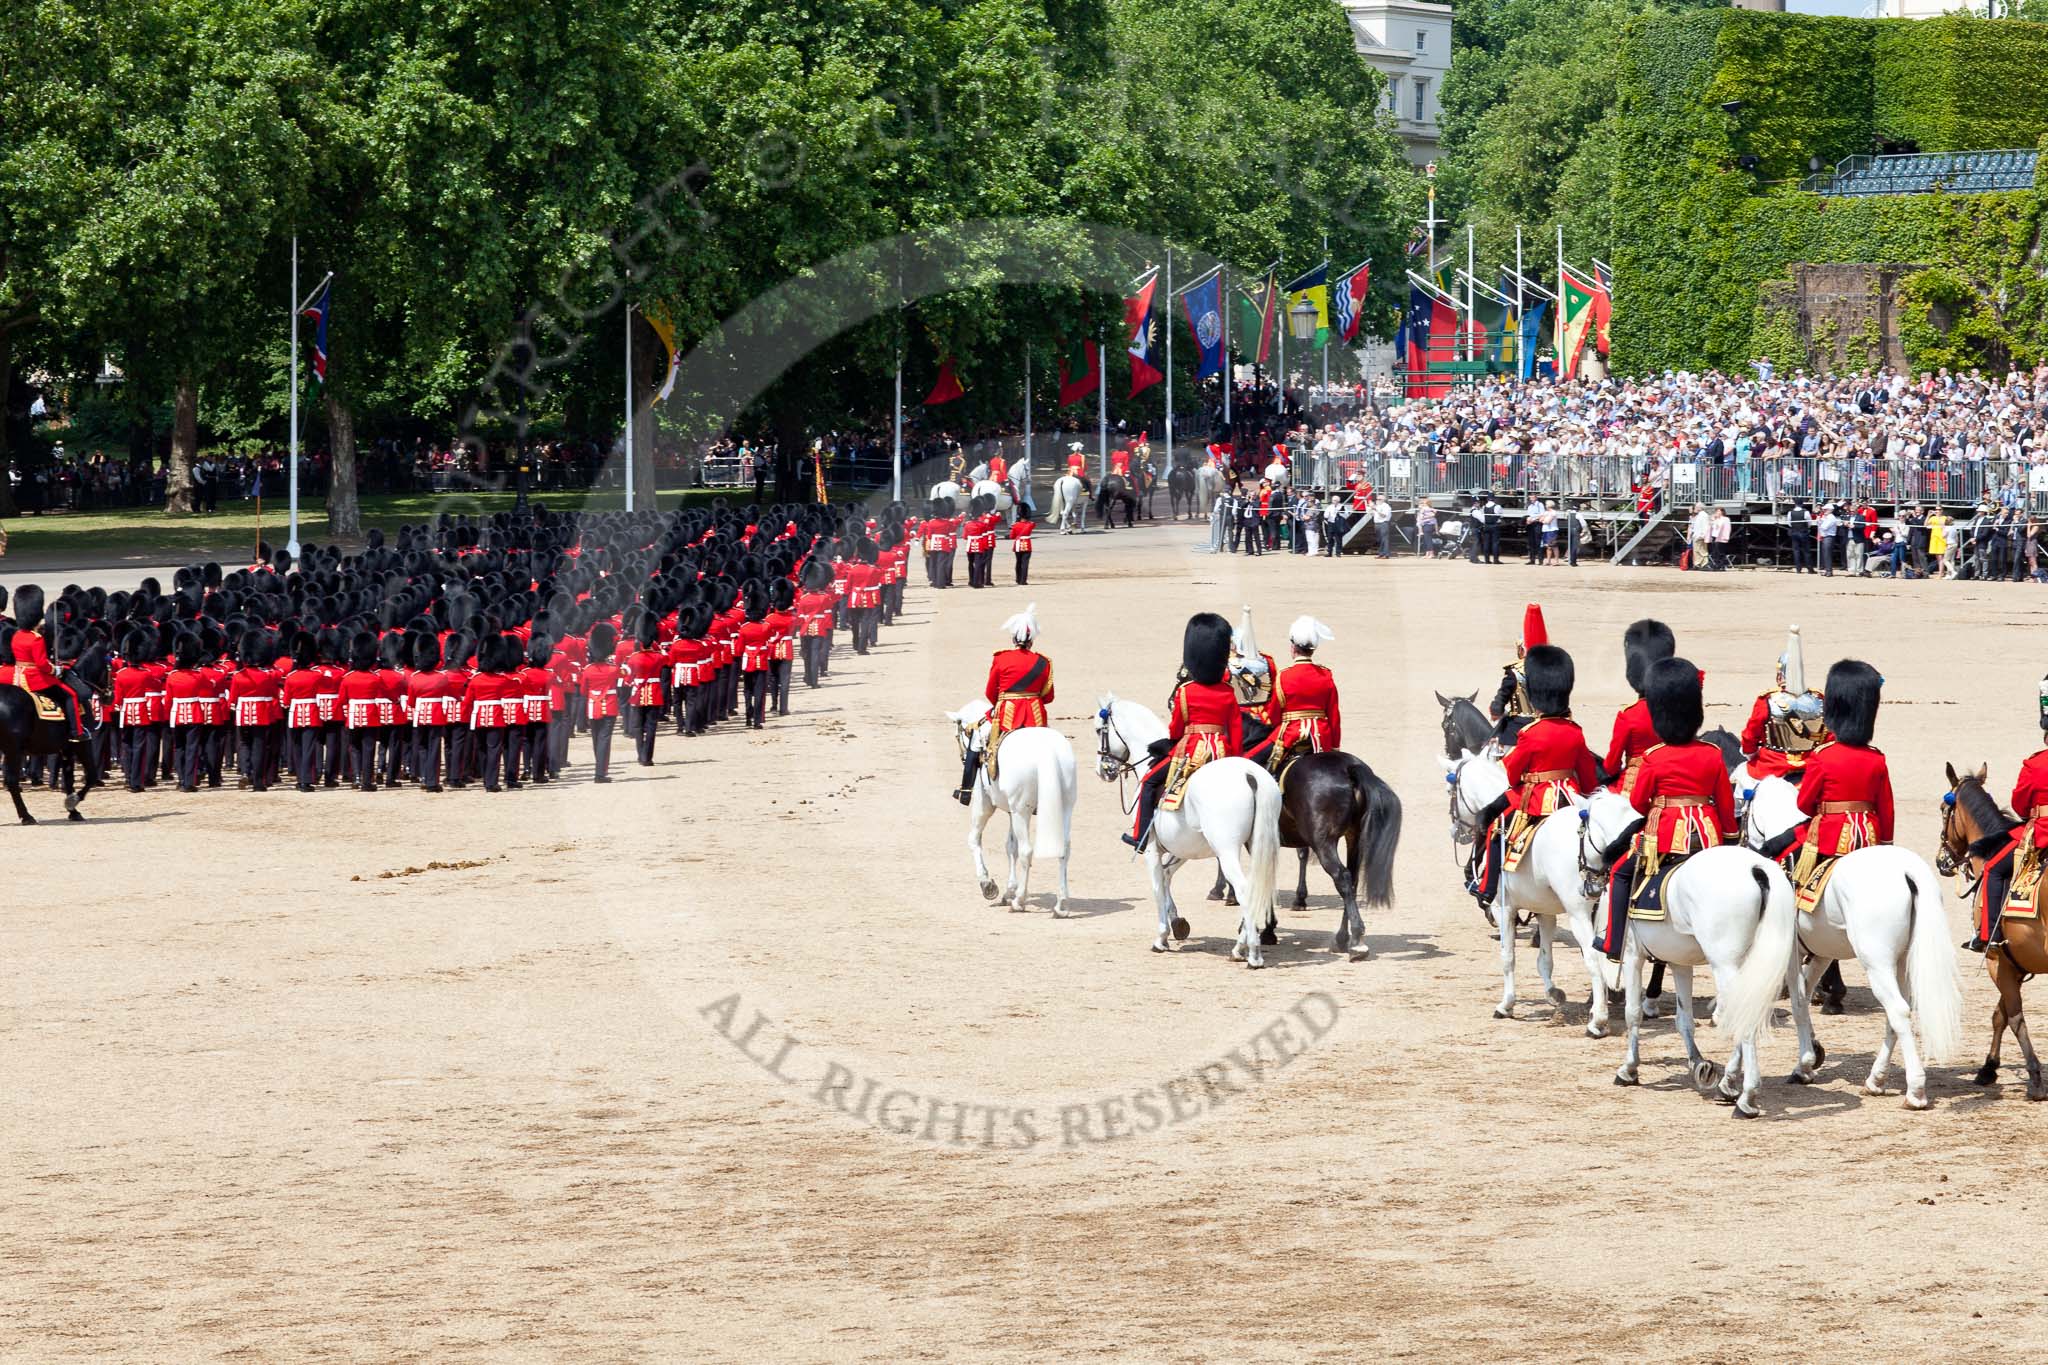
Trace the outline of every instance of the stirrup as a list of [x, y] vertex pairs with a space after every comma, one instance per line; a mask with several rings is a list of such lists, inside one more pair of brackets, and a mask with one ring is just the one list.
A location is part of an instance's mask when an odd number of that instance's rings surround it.
[[952, 794], [957, 801], [964, 806], [971, 804], [972, 796], [972, 790], [968, 788], [955, 788]]

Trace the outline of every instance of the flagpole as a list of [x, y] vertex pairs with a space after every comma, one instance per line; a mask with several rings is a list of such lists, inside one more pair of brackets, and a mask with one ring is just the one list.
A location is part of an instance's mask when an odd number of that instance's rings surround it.
[[1563, 227], [1559, 221], [1556, 233], [1557, 247], [1558, 295], [1559, 305], [1556, 309], [1554, 341], [1556, 376], [1561, 382], [1565, 377], [1565, 336], [1563, 323], [1564, 275], [1565, 268]]
[[298, 251], [296, 233], [292, 239], [290, 275], [291, 376], [288, 492], [289, 510], [289, 526], [286, 552], [296, 564], [300, 548], [298, 533], [298, 405], [299, 394], [298, 347], [299, 295], [297, 289]]
[[1165, 400], [1164, 438], [1165, 448], [1165, 466], [1170, 474], [1174, 466], [1173, 356], [1173, 317], [1174, 298], [1172, 280], [1172, 252], [1170, 246], [1166, 253], [1165, 276], [1165, 310], [1168, 314], [1166, 331]]
[[1098, 340], [1098, 449], [1100, 469], [1100, 477], [1106, 479], [1108, 474], [1107, 451], [1107, 401], [1106, 343]]
[[1326, 261], [1324, 269], [1325, 275], [1325, 323], [1322, 350], [1322, 400], [1325, 406], [1330, 405], [1329, 384], [1329, 328], [1330, 286], [1329, 271], [1330, 257], [1327, 231], [1323, 235], [1323, 244]]
[[1230, 314], [1227, 272], [1227, 267], [1219, 266], [1218, 271], [1219, 310], [1222, 336], [1221, 358], [1222, 362], [1223, 412], [1225, 423], [1225, 440], [1230, 442], [1232, 429], [1232, 404], [1231, 393], [1233, 376], [1230, 352], [1228, 319]]
[[[1032, 400], [1031, 377], [1031, 353], [1028, 343], [1024, 346], [1024, 389], [1023, 396], [1024, 418], [1024, 459], [1028, 470], [1032, 455]], [[1028, 497], [1030, 490], [1027, 483], [1026, 492]]]
[[629, 513], [633, 511], [634, 437], [633, 354], [633, 332], [632, 325], [633, 305], [629, 303], [624, 310], [625, 326], [625, 370], [624, 386], [625, 408], [624, 445], [624, 471], [625, 477], [624, 508]]
[[1466, 294], [1467, 362], [1476, 359], [1476, 328], [1474, 286], [1475, 256], [1475, 229], [1473, 224], [1468, 220], [1468, 263], [1466, 268], [1467, 282]]
[[902, 356], [899, 350], [894, 380], [892, 459], [892, 501], [901, 501], [902, 447]]
[[1515, 270], [1516, 314], [1516, 358], [1518, 383], [1527, 380], [1529, 368], [1523, 352], [1527, 342], [1522, 330], [1522, 320], [1525, 309], [1524, 302], [1522, 273], [1523, 269], [1523, 227], [1518, 223], [1516, 230], [1516, 266]]

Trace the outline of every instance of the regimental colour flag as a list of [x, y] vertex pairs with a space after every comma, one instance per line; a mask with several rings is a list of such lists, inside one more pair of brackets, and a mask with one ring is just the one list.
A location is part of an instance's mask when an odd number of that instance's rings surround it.
[[1340, 341], [1347, 344], [1353, 341], [1362, 322], [1363, 304], [1368, 295], [1370, 280], [1370, 261], [1339, 277], [1331, 288], [1331, 302]]
[[1290, 311], [1305, 300], [1315, 308], [1317, 319], [1316, 331], [1312, 346], [1319, 348], [1327, 344], [1330, 320], [1330, 304], [1327, 278], [1329, 264], [1327, 260], [1285, 285], [1286, 305]]
[[1159, 276], [1155, 268], [1136, 282], [1130, 295], [1124, 299], [1124, 319], [1131, 373], [1129, 396], [1133, 396], [1164, 379], [1164, 371], [1154, 362], [1156, 341], [1154, 302]]
[[1595, 320], [1596, 301], [1599, 293], [1598, 284], [1565, 265], [1560, 271], [1558, 363], [1561, 377], [1568, 379], [1576, 378], [1583, 350]]
[[1200, 380], [1223, 373], [1224, 365], [1224, 340], [1220, 272], [1212, 272], [1206, 279], [1186, 289], [1182, 295], [1183, 309], [1198, 351], [1196, 378]]
[[321, 288], [313, 300], [302, 311], [302, 316], [313, 319], [315, 324], [312, 367], [323, 388], [328, 374], [327, 326], [330, 306], [331, 277]]
[[1061, 406], [1071, 404], [1095, 392], [1101, 381], [1101, 344], [1089, 340], [1069, 344], [1059, 363], [1060, 388], [1059, 401]]
[[955, 357], [948, 355], [942, 359], [939, 371], [932, 389], [922, 401], [925, 406], [939, 405], [956, 400], [963, 395], [964, 389], [955, 372]]

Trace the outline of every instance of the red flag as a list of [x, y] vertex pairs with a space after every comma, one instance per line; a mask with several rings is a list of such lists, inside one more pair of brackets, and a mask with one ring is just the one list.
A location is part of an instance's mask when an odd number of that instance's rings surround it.
[[937, 405], [952, 401], [962, 396], [964, 390], [955, 373], [955, 358], [948, 356], [942, 360], [939, 372], [933, 388], [923, 400], [924, 406]]
[[1153, 304], [1158, 275], [1156, 270], [1144, 276], [1131, 296], [1124, 299], [1124, 324], [1127, 335], [1131, 372], [1131, 385], [1128, 396], [1135, 396], [1144, 389], [1162, 381], [1164, 372], [1152, 363], [1154, 344], [1154, 323]]
[[1063, 407], [1095, 392], [1101, 381], [1100, 355], [1102, 350], [1097, 342], [1078, 342], [1061, 358], [1059, 366], [1060, 385], [1059, 402]]

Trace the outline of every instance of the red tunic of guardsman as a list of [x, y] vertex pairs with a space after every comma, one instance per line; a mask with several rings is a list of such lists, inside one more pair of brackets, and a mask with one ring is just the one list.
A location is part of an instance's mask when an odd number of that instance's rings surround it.
[[1009, 471], [1006, 459], [999, 453], [992, 456], [988, 462], [988, 476], [990, 480], [999, 483], [1007, 483]]
[[1116, 475], [1128, 478], [1130, 474], [1131, 460], [1131, 451], [1127, 448], [1119, 448], [1110, 453], [1110, 472]]
[[1815, 749], [1808, 758], [1799, 785], [1798, 806], [1807, 819], [1796, 835], [1802, 849], [1795, 875], [1803, 882], [1819, 863], [1866, 846], [1891, 843], [1894, 831], [1893, 796], [1885, 756], [1871, 745], [1883, 681], [1874, 668], [1860, 661], [1844, 660], [1833, 666], [1827, 679], [1825, 721], [1834, 740]]
[[1647, 672], [1651, 665], [1675, 654], [1675, 635], [1668, 625], [1651, 617], [1633, 622], [1624, 633], [1625, 679], [1638, 699], [1618, 712], [1613, 723], [1610, 742], [1603, 764], [1612, 790], [1631, 795], [1634, 778], [1645, 753], [1659, 742], [1644, 695]]
[[1532, 819], [1548, 816], [1567, 802], [1570, 795], [1587, 795], [1597, 787], [1597, 769], [1581, 728], [1566, 715], [1545, 715], [1525, 726], [1514, 748], [1502, 761], [1509, 780], [1511, 806]]
[[[2002, 921], [2010, 900], [2031, 908], [2038, 904], [2038, 883], [2048, 860], [2048, 748], [2042, 748], [2022, 762], [2012, 794], [2011, 807], [2021, 817], [2006, 846], [1982, 858], [1973, 937], [1963, 946], [1979, 953], [2004, 940]], [[2041, 685], [2043, 729], [2048, 729], [2048, 678]]]
[[969, 802], [985, 755], [997, 755], [1002, 738], [1013, 730], [1050, 725], [1048, 705], [1055, 697], [1051, 660], [1035, 650], [1036, 624], [1035, 602], [1002, 624], [1013, 646], [993, 654], [984, 694], [991, 709], [988, 715], [989, 732], [982, 747], [968, 745], [964, 753], [963, 776], [954, 796], [965, 804]]
[[1083, 446], [1075, 442], [1070, 448], [1066, 463], [1067, 473], [1078, 478], [1085, 478], [1087, 460]]
[[1243, 754], [1243, 713], [1239, 695], [1226, 678], [1233, 636], [1227, 620], [1212, 613], [1200, 613], [1190, 619], [1184, 633], [1181, 671], [1184, 676], [1171, 697], [1167, 719], [1170, 750], [1143, 776], [1133, 829], [1124, 841], [1142, 849], [1170, 778], [1181, 784], [1199, 767], [1216, 759]]
[[1777, 775], [1798, 782], [1810, 755], [1828, 738], [1823, 719], [1824, 699], [1806, 688], [1803, 665], [1803, 647], [1797, 625], [1791, 627], [1787, 648], [1777, 662], [1776, 688], [1757, 697], [1740, 741], [1752, 778], [1759, 780]]

